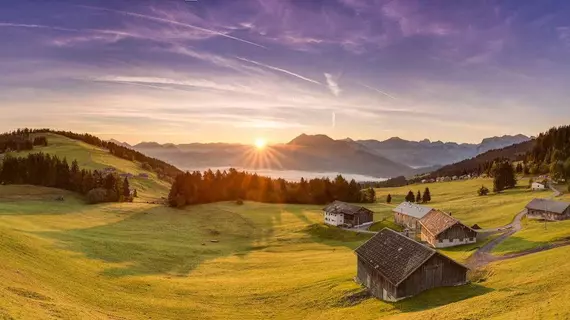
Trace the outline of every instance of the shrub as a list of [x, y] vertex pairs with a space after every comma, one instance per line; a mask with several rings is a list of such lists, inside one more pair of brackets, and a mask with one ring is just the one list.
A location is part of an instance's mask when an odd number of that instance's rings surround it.
[[485, 196], [489, 193], [489, 189], [484, 186], [480, 186], [482, 187], [478, 190], [478, 195], [481, 196]]
[[86, 194], [88, 203], [93, 204], [99, 203], [108, 202], [107, 190], [103, 188], [96, 188], [91, 190]]
[[243, 205], [243, 203], [244, 203], [242, 199], [238, 199], [237, 201], [236, 199], [236, 204], [239, 205]]

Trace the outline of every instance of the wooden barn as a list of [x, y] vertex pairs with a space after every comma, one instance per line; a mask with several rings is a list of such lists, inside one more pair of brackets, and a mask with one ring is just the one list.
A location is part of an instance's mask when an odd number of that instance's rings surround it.
[[444, 212], [438, 210], [434, 210], [430, 212], [420, 220], [421, 227], [421, 240], [429, 243], [432, 247], [437, 248], [449, 247], [454, 246], [472, 243], [476, 243], [477, 232], [457, 220]]
[[337, 226], [345, 225], [350, 226], [359, 226], [373, 223], [373, 212], [366, 208], [349, 204], [341, 201], [335, 201], [323, 208], [324, 214], [324, 220], [325, 224]]
[[393, 209], [394, 215], [394, 219], [395, 223], [408, 229], [415, 230], [419, 230], [421, 227], [419, 220], [422, 218], [433, 209], [429, 207], [423, 206], [409, 202], [403, 202], [399, 205]]
[[423, 291], [433, 288], [447, 286], [456, 286], [466, 284], [468, 268], [441, 254], [435, 250], [402, 235], [388, 228], [385, 228], [355, 250], [357, 257], [357, 275], [356, 280], [366, 287], [374, 297], [387, 301], [396, 301], [419, 294]]
[[570, 218], [570, 203], [566, 202], [557, 201], [545, 199], [536, 198], [526, 205], [527, 213], [527, 217], [533, 219], [539, 219], [555, 221], [560, 220], [565, 220]]

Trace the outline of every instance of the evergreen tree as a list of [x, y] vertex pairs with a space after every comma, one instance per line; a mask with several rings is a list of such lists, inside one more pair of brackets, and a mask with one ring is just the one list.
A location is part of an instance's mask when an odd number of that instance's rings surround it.
[[418, 191], [415, 199], [417, 203], [420, 203], [422, 200], [422, 196], [419, 190]]
[[406, 196], [405, 199], [408, 202], [413, 202], [415, 201], [415, 197], [413, 192], [410, 190]]
[[391, 194], [388, 194], [386, 199], [386, 203], [390, 204], [392, 200]]
[[431, 196], [430, 191], [428, 187], [426, 187], [424, 191], [424, 193], [422, 199], [423, 202], [426, 203], [431, 201]]
[[130, 188], [129, 184], [128, 179], [129, 178], [125, 177], [123, 183], [123, 195], [125, 198], [126, 199], [130, 198]]

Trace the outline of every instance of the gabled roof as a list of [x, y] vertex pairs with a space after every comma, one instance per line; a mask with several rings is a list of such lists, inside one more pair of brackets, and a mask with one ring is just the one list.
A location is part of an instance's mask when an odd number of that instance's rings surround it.
[[355, 250], [356, 254], [369, 265], [380, 273], [392, 284], [397, 285], [405, 279], [425, 262], [438, 252], [388, 228], [384, 228], [362, 245]]
[[551, 212], [559, 214], [563, 214], [566, 209], [570, 207], [570, 203], [567, 202], [557, 201], [546, 199], [536, 198], [529, 202], [526, 206], [527, 209], [543, 211]]
[[460, 222], [456, 219], [445, 213], [439, 210], [434, 210], [430, 212], [420, 220], [420, 223], [424, 229], [425, 229], [434, 236], [438, 235], [449, 228], [457, 224], [461, 224], [466, 228], [471, 229]]
[[393, 211], [398, 213], [403, 214], [414, 217], [418, 219], [422, 218], [429, 212], [434, 209], [429, 207], [416, 204], [409, 202], [403, 202], [395, 208], [394, 207]]
[[328, 213], [340, 213], [349, 215], [353, 215], [357, 213], [364, 212], [373, 213], [372, 211], [366, 208], [354, 205], [339, 201], [334, 201], [328, 205], [324, 208], [322, 209]]

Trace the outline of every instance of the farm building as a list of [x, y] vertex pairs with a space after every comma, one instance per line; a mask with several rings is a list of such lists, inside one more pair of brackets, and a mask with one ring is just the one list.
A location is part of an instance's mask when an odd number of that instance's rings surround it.
[[531, 186], [531, 189], [534, 190], [544, 190], [546, 187], [543, 183], [533, 182]]
[[373, 223], [373, 212], [370, 210], [363, 207], [353, 205], [339, 201], [335, 201], [323, 208], [324, 214], [324, 220], [325, 224], [337, 226], [344, 225], [353, 226], [357, 226], [369, 224]]
[[419, 221], [422, 218], [429, 212], [433, 210], [433, 209], [429, 207], [423, 206], [409, 202], [403, 202], [399, 205], [393, 209], [394, 215], [394, 219], [395, 223], [409, 229], [418, 230], [421, 228]]
[[527, 217], [533, 219], [540, 219], [556, 221], [557, 220], [565, 220], [570, 218], [570, 203], [566, 202], [557, 201], [546, 199], [535, 198], [530, 202], [526, 205], [527, 213]]
[[366, 286], [372, 295], [382, 300], [389, 301], [396, 301], [416, 295], [423, 291], [437, 287], [462, 285], [467, 283], [467, 268], [433, 249], [421, 244], [390, 229], [385, 228], [355, 250], [357, 257], [357, 281]]
[[425, 241], [435, 248], [449, 247], [476, 242], [477, 232], [457, 220], [444, 212], [437, 210], [432, 210], [420, 220], [421, 228], [421, 240]]

